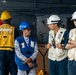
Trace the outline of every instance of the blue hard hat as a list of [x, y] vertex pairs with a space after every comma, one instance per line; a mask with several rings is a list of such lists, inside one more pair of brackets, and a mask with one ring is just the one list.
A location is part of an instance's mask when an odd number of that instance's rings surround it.
[[27, 22], [22, 22], [19, 27], [19, 30], [23, 30], [29, 28], [31, 28], [31, 25]]

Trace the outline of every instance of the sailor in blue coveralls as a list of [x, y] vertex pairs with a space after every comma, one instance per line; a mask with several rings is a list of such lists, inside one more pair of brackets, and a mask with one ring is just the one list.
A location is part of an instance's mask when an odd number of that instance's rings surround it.
[[65, 47], [68, 42], [69, 31], [67, 29], [63, 28], [60, 27], [60, 22], [61, 20], [59, 16], [57, 15], [52, 15], [47, 19], [47, 23], [50, 30], [47, 37], [46, 42], [46, 47], [48, 50], [48, 56], [50, 63], [49, 62], [50, 70], [49, 69], [50, 73], [49, 75], [67, 75], [67, 61], [68, 63], [67, 55], [67, 49], [66, 51]]
[[75, 28], [74, 28], [70, 30], [68, 44], [67, 43], [66, 47], [68, 50], [68, 75], [76, 75], [76, 11], [72, 14], [72, 19], [71, 19], [73, 22], [75, 26]]
[[36, 75], [36, 65], [37, 67], [36, 61], [36, 57], [38, 53], [38, 49], [36, 39], [35, 39], [31, 37], [30, 38], [31, 30], [31, 25], [30, 24], [26, 22], [22, 22], [19, 27], [19, 28], [23, 33], [23, 35], [19, 37], [15, 40], [15, 54], [16, 52], [15, 57], [15, 61], [17, 65], [18, 69], [18, 71], [17, 75]]

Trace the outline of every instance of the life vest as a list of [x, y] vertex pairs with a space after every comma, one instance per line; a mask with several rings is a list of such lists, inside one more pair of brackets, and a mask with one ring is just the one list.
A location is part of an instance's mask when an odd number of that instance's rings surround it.
[[11, 50], [12, 51], [14, 47], [14, 33], [15, 27], [12, 26], [8, 24], [4, 24], [0, 26], [0, 50]]
[[[21, 36], [16, 39], [18, 41], [20, 48], [21, 52], [25, 57], [30, 58], [30, 56], [34, 53], [34, 49], [36, 41], [34, 38], [29, 38], [29, 41], [28, 46], [26, 43], [23, 37], [24, 36]], [[28, 65], [29, 64], [24, 63], [23, 59], [22, 61], [15, 53], [15, 61], [18, 67], [18, 69], [23, 70], [29, 70], [30, 69]], [[31, 63], [36, 64], [36, 59]]]
[[52, 60], [57, 60], [58, 61], [63, 59], [67, 57], [67, 50], [63, 50], [55, 47], [55, 46], [57, 43], [61, 43], [61, 42], [63, 38], [64, 32], [65, 34], [66, 29], [62, 28], [60, 28], [57, 33], [55, 37], [54, 35], [55, 35], [53, 30], [50, 30], [49, 33], [49, 38], [48, 42], [53, 45], [52, 46], [49, 50], [48, 53], [48, 58]]
[[[68, 50], [68, 54], [69, 60], [75, 60], [76, 62], [76, 48], [73, 48]], [[69, 36], [69, 38], [73, 40], [74, 41], [76, 41], [76, 28], [75, 28], [71, 30]]]

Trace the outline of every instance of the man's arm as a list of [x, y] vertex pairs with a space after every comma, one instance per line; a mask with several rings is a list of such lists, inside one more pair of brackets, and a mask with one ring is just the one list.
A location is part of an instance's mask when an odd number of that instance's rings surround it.
[[72, 30], [70, 30], [68, 43], [65, 48], [68, 49], [68, 50], [76, 47], [76, 41], [73, 41], [71, 38], [71, 37], [73, 33], [70, 31]]
[[37, 42], [35, 45], [34, 52], [30, 58], [32, 58], [32, 61], [35, 59], [38, 53], [38, 49]]
[[71, 44], [68, 43], [65, 48], [69, 50], [70, 49], [75, 48], [75, 46]]
[[18, 57], [25, 62], [25, 61], [27, 58], [22, 54], [20, 49], [19, 44], [16, 39], [15, 42], [15, 52]]

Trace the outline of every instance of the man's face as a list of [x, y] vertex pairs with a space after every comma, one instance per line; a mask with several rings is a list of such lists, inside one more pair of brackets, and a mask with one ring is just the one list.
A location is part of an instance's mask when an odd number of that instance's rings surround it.
[[57, 26], [57, 24], [48, 24], [49, 29], [54, 30], [55, 30], [55, 29]]
[[76, 19], [74, 20], [73, 20], [75, 27], [76, 25]]
[[28, 29], [23, 30], [23, 35], [27, 37], [29, 37], [31, 34], [31, 28], [26, 28]]

